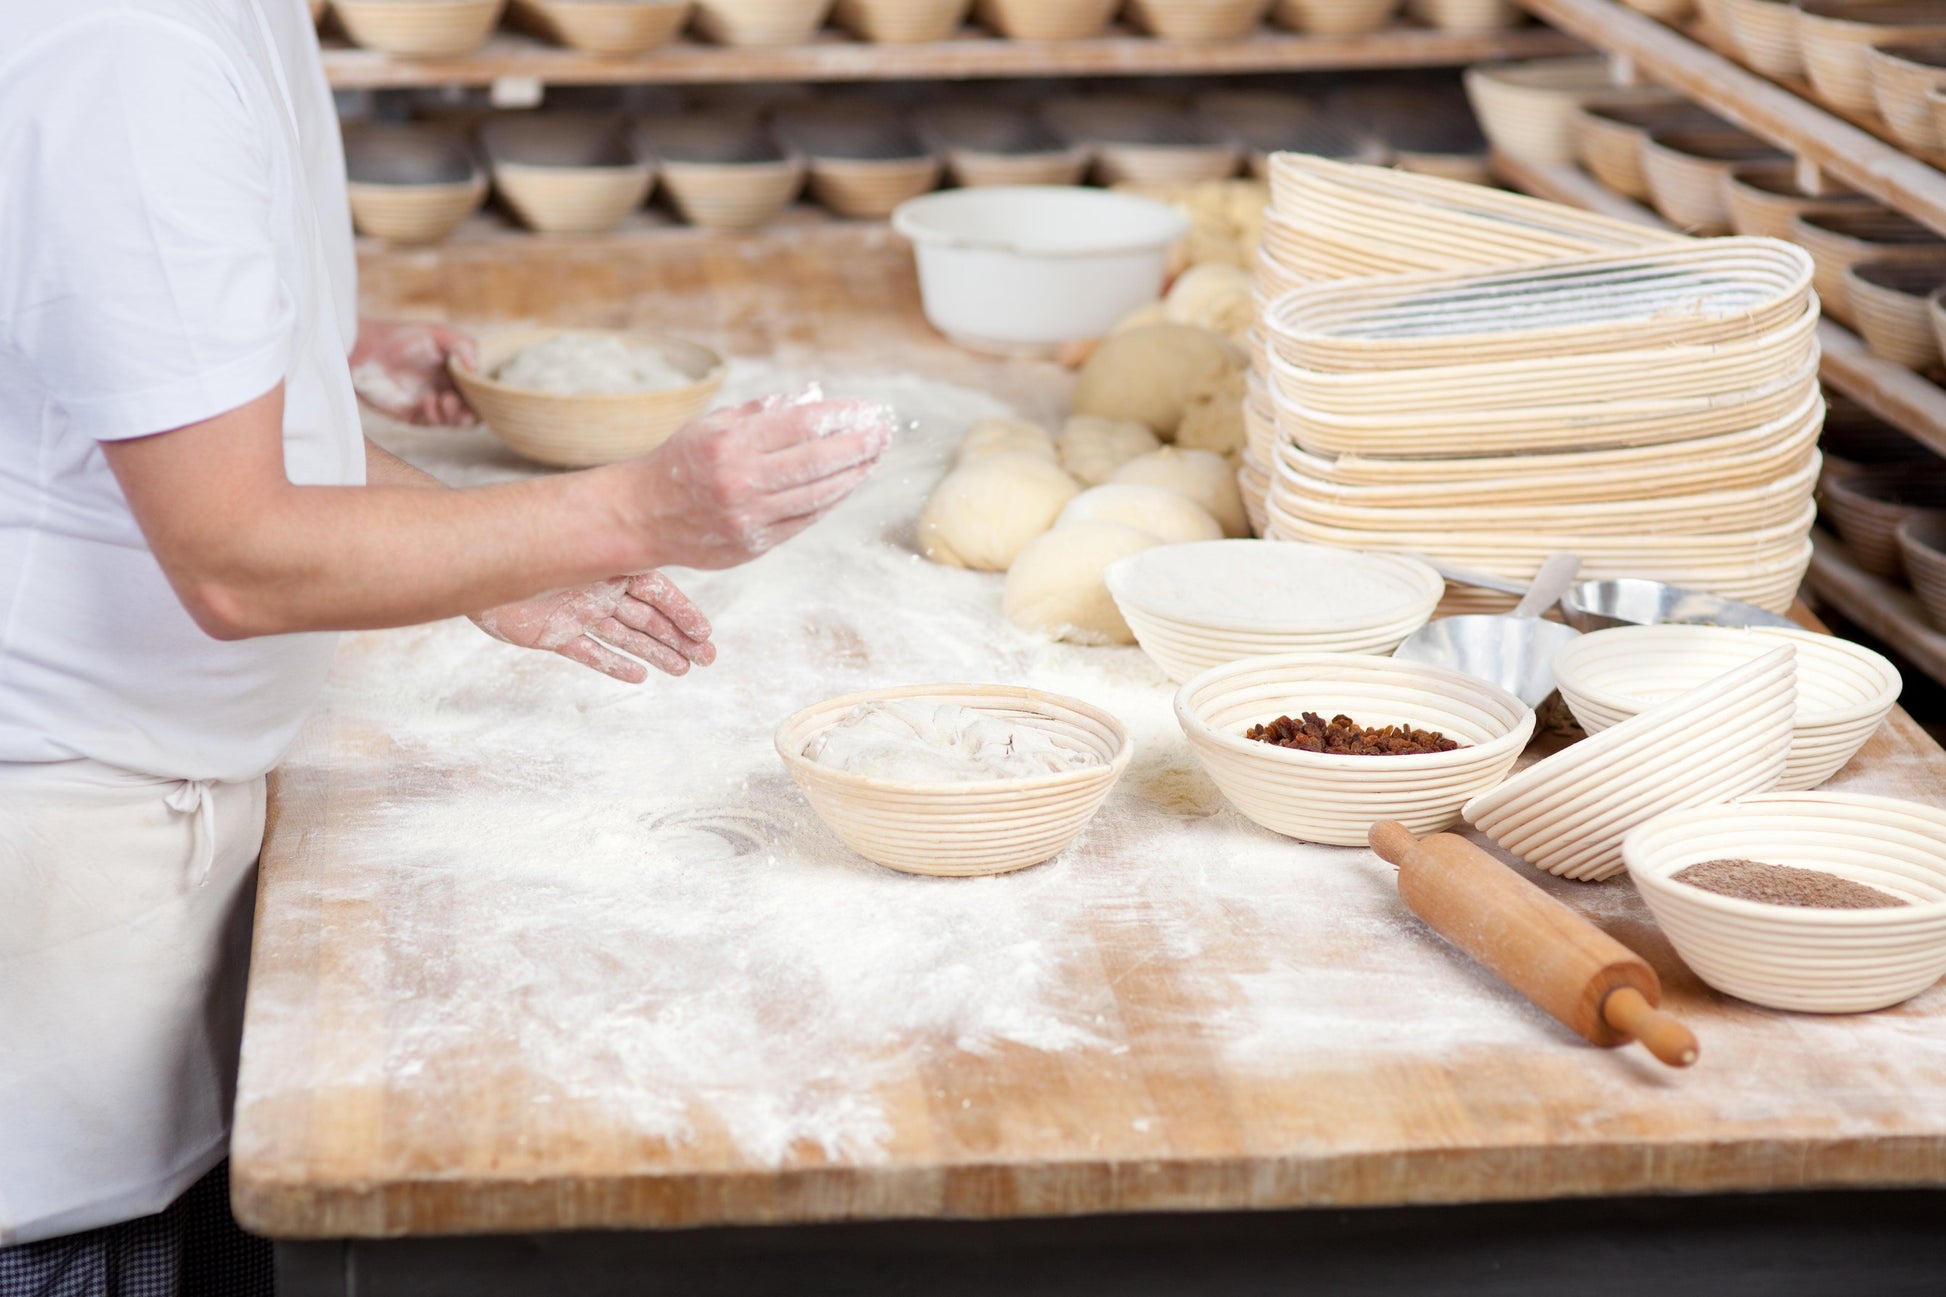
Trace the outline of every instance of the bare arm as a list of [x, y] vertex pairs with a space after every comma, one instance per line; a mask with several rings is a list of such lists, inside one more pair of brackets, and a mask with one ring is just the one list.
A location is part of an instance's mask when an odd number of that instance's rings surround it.
[[[715, 413], [691, 425], [649, 457], [603, 468], [475, 490], [435, 491], [398, 483], [402, 466], [382, 465], [366, 488], [297, 486], [285, 479], [282, 455], [282, 388], [216, 418], [156, 436], [101, 444], [146, 538], [188, 611], [210, 635], [227, 639], [300, 631], [364, 629], [420, 623], [512, 603], [534, 595], [669, 565], [716, 568], [746, 561], [815, 522], [867, 476], [890, 438], [890, 426], [854, 404], [793, 405], [774, 403]], [[820, 438], [837, 406], [850, 430]]]

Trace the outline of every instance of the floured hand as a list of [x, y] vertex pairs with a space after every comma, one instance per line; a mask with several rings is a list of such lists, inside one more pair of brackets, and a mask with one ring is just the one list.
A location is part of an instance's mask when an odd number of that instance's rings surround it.
[[709, 666], [716, 658], [709, 621], [667, 577], [657, 571], [548, 594], [474, 615], [471, 619], [492, 637], [517, 646], [555, 653], [622, 681], [640, 684], [649, 677], [643, 662], [673, 676], [682, 676], [694, 665]]
[[796, 399], [777, 397], [711, 413], [684, 428], [656, 451], [628, 467], [637, 474], [634, 524], [657, 540], [661, 563], [700, 569], [722, 569], [750, 561], [817, 522], [867, 479], [890, 443], [895, 423], [890, 409], [868, 401], [820, 399], [814, 394]]
[[476, 347], [472, 337], [441, 325], [364, 321], [350, 359], [353, 387], [362, 401], [387, 416], [410, 423], [434, 426], [461, 426], [474, 422], [474, 416], [453, 383], [446, 363], [451, 356], [468, 365], [477, 365]]

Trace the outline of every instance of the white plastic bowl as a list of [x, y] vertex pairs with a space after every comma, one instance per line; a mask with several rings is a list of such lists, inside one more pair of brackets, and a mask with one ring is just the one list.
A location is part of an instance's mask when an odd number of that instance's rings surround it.
[[[1708, 806], [1661, 815], [1630, 832], [1622, 847], [1631, 879], [1679, 954], [1703, 981], [1722, 992], [1771, 1008], [1826, 1013], [1866, 1012], [1897, 1004], [1929, 988], [1946, 972], [1946, 810], [1893, 799], [1833, 792], [1754, 795], [1731, 805]], [[1725, 857], [1822, 870], [1907, 899], [1905, 907], [1863, 910], [1835, 910], [1780, 906], [1724, 896], [1673, 881], [1672, 875], [1691, 864]]]
[[1169, 248], [1190, 230], [1187, 218], [1167, 204], [1127, 194], [1064, 186], [995, 186], [934, 193], [903, 203], [892, 215], [893, 228], [914, 243], [924, 310], [929, 321], [950, 340], [974, 350], [1011, 355], [1050, 353], [1065, 344], [1102, 337], [1132, 311], [1157, 299], [1165, 279]]
[[[1021, 687], [951, 683], [876, 690], [833, 698], [798, 712], [780, 725], [774, 741], [782, 759], [815, 811], [848, 846], [876, 864], [904, 872], [940, 876], [967, 876], [1007, 872], [1044, 862], [1065, 850], [1086, 827], [1128, 765], [1133, 751], [1124, 728], [1114, 716], [1083, 701]], [[1064, 746], [1094, 754], [1102, 765], [1029, 778], [943, 784], [874, 778], [819, 765], [802, 755], [807, 744], [859, 704], [890, 700], [915, 700], [969, 707], [1043, 730]]]
[[[1466, 800], [1502, 782], [1534, 730], [1535, 716], [1518, 698], [1490, 683], [1449, 670], [1383, 657], [1302, 653], [1247, 659], [1212, 669], [1185, 683], [1174, 699], [1177, 718], [1201, 763], [1227, 799], [1244, 815], [1266, 829], [1304, 841], [1362, 847], [1373, 822], [1396, 819], [1419, 835], [1451, 828]], [[1401, 756], [1328, 755], [1287, 749], [1242, 737], [1252, 725], [1306, 712], [1347, 715], [1362, 725], [1406, 724], [1438, 731], [1466, 745], [1450, 752]]]

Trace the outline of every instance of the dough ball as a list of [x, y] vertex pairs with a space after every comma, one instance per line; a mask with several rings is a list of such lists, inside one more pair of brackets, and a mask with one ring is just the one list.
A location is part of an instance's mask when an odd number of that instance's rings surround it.
[[1003, 600], [1004, 614], [1017, 625], [1080, 644], [1133, 644], [1134, 636], [1106, 588], [1103, 574], [1107, 566], [1121, 558], [1159, 544], [1155, 536], [1110, 522], [1075, 522], [1060, 526], [1036, 539], [1023, 550], [1007, 578]]
[[1097, 486], [1106, 482], [1125, 462], [1158, 449], [1161, 443], [1146, 424], [1130, 420], [1116, 420], [1093, 415], [1077, 415], [1069, 418], [1054, 442], [1062, 468], [1084, 486]]
[[1250, 273], [1234, 265], [1207, 263], [1194, 266], [1182, 274], [1171, 288], [1164, 302], [1164, 313], [1169, 321], [1205, 328], [1222, 334], [1239, 345], [1254, 322], [1255, 312], [1253, 281]]
[[1105, 522], [1123, 525], [1147, 533], [1166, 545], [1223, 538], [1223, 527], [1202, 507], [1185, 495], [1162, 487], [1131, 484], [1109, 484], [1086, 490], [1068, 503], [1056, 521], [1057, 530], [1078, 522]]
[[1213, 517], [1228, 537], [1246, 537], [1252, 535], [1234, 469], [1223, 457], [1208, 451], [1166, 447], [1126, 463], [1116, 474], [1111, 482], [1163, 487], [1189, 497]]
[[1111, 331], [1111, 335], [1125, 332], [1137, 328], [1169, 322], [1165, 302], [1158, 300], [1136, 309], [1117, 323]]
[[1166, 441], [1172, 439], [1190, 401], [1244, 382], [1248, 357], [1219, 334], [1194, 326], [1172, 323], [1138, 328], [1105, 339], [1079, 371], [1073, 401], [1073, 412], [1143, 422]]
[[1025, 453], [1051, 461], [1057, 458], [1053, 440], [1046, 430], [1031, 421], [1013, 418], [988, 418], [974, 423], [963, 436], [957, 452], [956, 462], [960, 464], [982, 456], [1006, 453]]
[[986, 571], [1005, 571], [1028, 543], [1052, 526], [1062, 507], [1080, 491], [1077, 484], [1049, 460], [1017, 451], [980, 455], [946, 475], [928, 500], [919, 520], [919, 542], [925, 557], [946, 565]]
[[1235, 467], [1241, 464], [1242, 452], [1248, 440], [1244, 409], [1247, 393], [1242, 383], [1193, 400], [1186, 406], [1183, 419], [1177, 430], [1175, 445], [1188, 449], [1199, 449], [1222, 455]]

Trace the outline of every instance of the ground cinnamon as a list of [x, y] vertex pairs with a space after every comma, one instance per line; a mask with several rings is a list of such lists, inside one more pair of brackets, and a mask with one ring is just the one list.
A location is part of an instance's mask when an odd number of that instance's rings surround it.
[[1720, 895], [1784, 906], [1833, 909], [1867, 909], [1906, 906], [1908, 901], [1877, 888], [1822, 871], [1742, 859], [1720, 859], [1690, 865], [1672, 875], [1673, 879]]
[[1298, 721], [1286, 715], [1266, 725], [1253, 726], [1244, 737], [1285, 748], [1325, 754], [1371, 756], [1413, 755], [1451, 751], [1463, 746], [1440, 733], [1406, 726], [1363, 727], [1341, 713], [1327, 722], [1316, 713], [1304, 712]]

